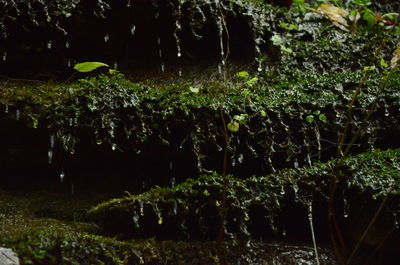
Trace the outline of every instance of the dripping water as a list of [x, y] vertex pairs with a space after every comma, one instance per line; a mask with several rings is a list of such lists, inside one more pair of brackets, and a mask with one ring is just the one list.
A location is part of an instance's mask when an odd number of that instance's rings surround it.
[[313, 243], [314, 250], [316, 262], [317, 265], [320, 265], [319, 258], [318, 254], [316, 241], [315, 236], [313, 224], [313, 219], [312, 204], [312, 200], [311, 200], [308, 205], [308, 216], [311, 232], [312, 239]]
[[2, 59], [4, 61], [8, 60], [7, 59], [7, 52], [3, 52]]
[[20, 110], [18, 109], [16, 109], [16, 120], [19, 121], [20, 119]]
[[108, 33], [104, 36], [104, 42], [108, 43], [107, 42], [110, 40], [110, 37]]
[[61, 183], [63, 182], [65, 177], [65, 173], [63, 169], [62, 169], [59, 175]]
[[52, 42], [50, 39], [47, 43], [47, 49], [50, 49], [48, 50], [52, 49]]
[[[54, 150], [50, 149], [48, 151], [48, 164], [52, 164], [53, 156], [53, 151]], [[60, 177], [61, 179], [61, 174]], [[61, 181], [62, 183], [62, 180]]]
[[117, 70], [118, 69], [118, 65], [117, 61], [114, 61], [113, 65], [113, 69]]
[[132, 23], [130, 30], [131, 35], [134, 35], [136, 30], [136, 26], [133, 24]]
[[70, 46], [70, 43], [67, 41], [65, 42], [65, 46], [68, 50]]

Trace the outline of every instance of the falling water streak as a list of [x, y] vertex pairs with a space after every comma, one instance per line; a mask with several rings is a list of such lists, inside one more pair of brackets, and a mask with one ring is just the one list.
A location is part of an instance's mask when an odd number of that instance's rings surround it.
[[3, 52], [2, 59], [4, 61], [8, 60], [7, 59], [7, 52]]
[[20, 110], [18, 109], [16, 109], [16, 120], [19, 121], [20, 119]]
[[118, 65], [117, 61], [114, 61], [113, 65], [113, 69], [117, 70], [118, 69]]
[[70, 59], [68, 59], [67, 62], [67, 67], [70, 68], [71, 68], [72, 64]]
[[[178, 14], [175, 22], [175, 26], [173, 35], [176, 43], [177, 55], [177, 61], [179, 62], [181, 58], [182, 55], [181, 50], [181, 42], [179, 37], [178, 34], [181, 31], [182, 27], [181, 22], [180, 24], [181, 9], [183, 2], [184, 1], [180, 0], [178, 2], [178, 9], [177, 14]], [[181, 77], [182, 75], [182, 71], [181, 66], [178, 71], [179, 76]]]
[[134, 35], [136, 30], [136, 26], [133, 24], [132, 23], [130, 31], [131, 35]]
[[222, 72], [223, 78], [223, 80], [226, 80], [226, 70], [225, 53], [224, 49], [223, 30], [222, 19], [219, 15], [218, 18], [217, 23], [218, 29], [219, 41], [220, 51], [221, 61], [219, 65], [218, 64], [219, 70], [218, 68], [220, 75]]
[[172, 177], [170, 182], [171, 188], [174, 188], [176, 185], [176, 181], [175, 177]]
[[61, 183], [62, 183], [65, 177], [65, 174], [63, 169], [62, 169], [59, 176], [60, 178]]
[[70, 43], [67, 41], [65, 42], [65, 46], [68, 50], [70, 46]]
[[316, 124], [315, 129], [314, 127], [317, 142], [318, 156], [318, 160], [321, 160], [321, 149], [320, 134], [318, 126]]
[[47, 49], [50, 49], [48, 50], [52, 49], [52, 42], [50, 39], [47, 43]]
[[52, 164], [53, 155], [53, 151], [51, 150], [52, 149], [48, 150], [48, 164]]
[[108, 43], [107, 42], [110, 40], [110, 37], [108, 33], [104, 36], [104, 42]]
[[315, 236], [313, 224], [313, 220], [312, 205], [312, 201], [311, 201], [308, 206], [308, 217], [310, 225], [311, 232], [313, 243], [314, 250], [316, 262], [317, 265], [320, 265], [319, 258], [318, 254], [316, 241]]
[[54, 148], [55, 144], [55, 136], [53, 132], [50, 136], [50, 147], [53, 148]]

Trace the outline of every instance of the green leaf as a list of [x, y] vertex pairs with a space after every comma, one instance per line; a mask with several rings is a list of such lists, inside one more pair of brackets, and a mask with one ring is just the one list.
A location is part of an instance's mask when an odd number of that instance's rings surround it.
[[376, 24], [377, 23], [377, 19], [375, 17], [373, 13], [370, 9], [367, 9], [362, 12], [362, 16], [363, 20], [367, 22], [369, 26], [372, 26]]
[[250, 87], [254, 85], [258, 80], [258, 79], [259, 78], [255, 77], [251, 79], [246, 82], [246, 85], [250, 86]]
[[200, 89], [197, 87], [192, 87], [192, 85], [189, 89], [190, 91], [197, 94], [197, 92], [198, 94]]
[[306, 120], [308, 123], [312, 123], [314, 120], [314, 116], [313, 115], [309, 115], [306, 117]]
[[389, 66], [383, 58], [380, 60], [380, 65], [385, 68], [389, 67]]
[[261, 110], [260, 113], [262, 117], [266, 117], [267, 115], [267, 113], [263, 110]]
[[239, 72], [235, 75], [238, 77], [242, 79], [248, 79], [249, 77], [249, 73], [245, 71], [240, 71], [242, 72]]
[[234, 115], [233, 119], [241, 124], [244, 124], [248, 118], [248, 114], [241, 114], [239, 115]]
[[79, 63], [74, 66], [74, 69], [80, 72], [89, 72], [94, 70], [100, 67], [108, 67], [110, 66], [104, 63], [98, 62], [82, 62], [84, 63]]
[[319, 120], [323, 122], [324, 123], [325, 123], [327, 122], [327, 118], [325, 114], [320, 114], [319, 116]]
[[227, 127], [229, 131], [233, 132], [237, 132], [239, 130], [239, 126], [240, 126], [238, 122], [237, 121], [233, 121], [233, 122], [228, 123]]
[[312, 113], [315, 115], [319, 115], [321, 113], [319, 112], [321, 111], [317, 110]]

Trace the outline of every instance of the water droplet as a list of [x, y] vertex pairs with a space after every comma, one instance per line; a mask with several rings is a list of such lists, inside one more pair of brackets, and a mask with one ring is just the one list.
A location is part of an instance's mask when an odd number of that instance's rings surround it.
[[8, 60], [7, 59], [7, 52], [3, 52], [2, 59], [4, 61]]
[[135, 34], [136, 26], [133, 24], [132, 23], [130, 31], [131, 35], [134, 35]]
[[181, 56], [181, 52], [178, 52], [177, 55], [178, 58], [182, 57]]
[[171, 187], [174, 188], [176, 184], [176, 180], [175, 177], [172, 177], [170, 183], [171, 181]]
[[139, 225], [139, 221], [140, 217], [135, 211], [133, 217], [133, 223], [134, 221], [135, 228], [139, 228], [140, 227]]
[[238, 157], [238, 161], [241, 165], [243, 162], [244, 156], [241, 152]]
[[9, 112], [9, 108], [8, 104], [6, 104], [5, 109], [5, 113], [8, 113]]
[[160, 66], [162, 74], [163, 73], [165, 72], [165, 64], [162, 62]]
[[294, 168], [297, 169], [299, 168], [299, 166], [297, 158], [294, 160]]
[[18, 109], [16, 109], [16, 120], [19, 121], [20, 117], [20, 110]]
[[131, 5], [131, 0], [128, 0], [127, 7], [130, 7]]
[[280, 194], [283, 195], [285, 194], [285, 191], [283, 185], [281, 188]]
[[[52, 164], [53, 155], [53, 151], [50, 149], [48, 152], [48, 163], [51, 164]], [[61, 174], [60, 177], [61, 179]]]
[[68, 49], [70, 46], [70, 44], [67, 40], [65, 43], [65, 47]]
[[180, 78], [181, 76], [182, 78], [182, 68], [179, 68], [178, 74]]
[[111, 146], [112, 150], [115, 151], [117, 147], [117, 144], [113, 143]]
[[163, 50], [159, 49], [159, 58], [162, 58], [162, 51]]
[[60, 180], [62, 183], [65, 177], [65, 174], [63, 170], [62, 169], [59, 176], [60, 178]]
[[221, 74], [222, 74], [222, 68], [221, 64], [218, 64], [218, 73]]
[[107, 33], [104, 37], [104, 42], [106, 42], [107, 43], [110, 39], [109, 33], [108, 35]]
[[142, 201], [139, 201], [140, 212], [140, 216], [144, 216], [143, 203]]
[[384, 116], [385, 115], [387, 118], [389, 116], [389, 112], [386, 108]]
[[174, 203], [173, 212], [176, 216], [177, 214], [177, 212], [178, 204], [176, 200], [174, 200]]
[[97, 140], [96, 144], [97, 142], [97, 145], [101, 145], [102, 143], [102, 141], [101, 140]]
[[118, 69], [118, 65], [117, 61], [114, 61], [113, 65], [113, 69], [117, 70]]
[[47, 43], [47, 49], [52, 49], [52, 42], [50, 39]]
[[69, 69], [72, 65], [71, 61], [69, 58], [67, 61], [67, 66]]
[[157, 11], [154, 15], [154, 18], [157, 19], [158, 19], [160, 15]]
[[55, 136], [53, 132], [50, 136], [50, 147], [53, 148], [54, 148], [55, 144]]
[[287, 233], [286, 230], [282, 230], [282, 236], [285, 237], [286, 237]]

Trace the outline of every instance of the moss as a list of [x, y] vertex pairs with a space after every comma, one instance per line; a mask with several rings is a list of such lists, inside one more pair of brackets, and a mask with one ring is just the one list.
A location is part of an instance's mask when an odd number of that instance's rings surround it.
[[[136, 237], [148, 237], [157, 236], [161, 238], [197, 237], [208, 238], [216, 236], [219, 221], [217, 217], [221, 206], [223, 186], [223, 177], [214, 174], [203, 176], [195, 180], [189, 180], [173, 188], [156, 188], [142, 194], [123, 197], [104, 202], [90, 210], [89, 214], [106, 232], [121, 233], [125, 236]], [[337, 160], [301, 169], [284, 170], [276, 174], [264, 177], [251, 178], [243, 180], [227, 176], [228, 183], [227, 192], [227, 232], [247, 237], [251, 234], [256, 238], [263, 232], [253, 228], [256, 224], [265, 228], [270, 226], [274, 232], [274, 221], [277, 216], [284, 214], [293, 205], [304, 209], [312, 202], [312, 198], [328, 198], [328, 186], [337, 169]], [[389, 196], [391, 203], [386, 206], [396, 219], [400, 182], [398, 168], [400, 164], [400, 150], [389, 150], [387, 151], [375, 151], [348, 158], [339, 164], [347, 185], [344, 189], [343, 194], [353, 194], [354, 197], [361, 196], [370, 201], [379, 200]]]

